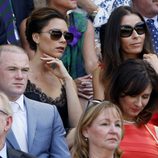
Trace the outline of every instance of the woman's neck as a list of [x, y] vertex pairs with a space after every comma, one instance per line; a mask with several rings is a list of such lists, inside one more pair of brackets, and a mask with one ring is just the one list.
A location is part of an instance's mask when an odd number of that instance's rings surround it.
[[124, 121], [123, 119], [124, 124], [134, 124], [135, 123], [135, 119], [133, 118], [131, 118], [124, 116]]
[[114, 151], [112, 150], [107, 150], [109, 149], [106, 150], [101, 148], [97, 148], [97, 150], [95, 147], [94, 149], [90, 149], [89, 152], [89, 158], [114, 158]]

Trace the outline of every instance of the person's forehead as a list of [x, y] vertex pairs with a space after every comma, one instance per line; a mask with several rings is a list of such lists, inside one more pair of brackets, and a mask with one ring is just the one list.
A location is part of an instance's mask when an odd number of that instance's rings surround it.
[[27, 59], [28, 58], [27, 54], [19, 50], [10, 50], [12, 51], [8, 50], [5, 50], [1, 52], [0, 57], [1, 58], [8, 58], [9, 57], [11, 59], [10, 57], [18, 57], [16, 56], [22, 57]]
[[0, 57], [0, 63], [7, 66], [16, 66], [25, 67], [29, 67], [29, 60], [27, 55], [23, 53], [16, 53], [4, 52], [6, 53], [2, 53]]

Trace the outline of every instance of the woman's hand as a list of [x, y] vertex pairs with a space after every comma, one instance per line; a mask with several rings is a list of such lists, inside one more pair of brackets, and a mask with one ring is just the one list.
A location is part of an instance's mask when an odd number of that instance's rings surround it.
[[143, 56], [143, 60], [147, 61], [154, 69], [158, 75], [158, 58], [156, 54], [144, 54]]
[[45, 62], [46, 63], [46, 67], [56, 76], [61, 79], [66, 80], [67, 78], [71, 78], [64, 65], [63, 64], [63, 63], [60, 59], [52, 57], [46, 54], [43, 54], [43, 57], [41, 57], [41, 60]]
[[90, 75], [85, 75], [87, 76], [80, 77], [76, 79], [75, 78], [76, 87], [77, 85], [78, 95], [81, 97], [89, 100], [90, 99], [93, 97], [93, 93], [92, 80], [92, 76]]

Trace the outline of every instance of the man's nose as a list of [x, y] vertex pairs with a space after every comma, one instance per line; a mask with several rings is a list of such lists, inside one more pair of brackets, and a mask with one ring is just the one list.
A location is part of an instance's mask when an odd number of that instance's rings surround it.
[[23, 74], [21, 70], [18, 70], [16, 74], [16, 77], [19, 78], [23, 78]]

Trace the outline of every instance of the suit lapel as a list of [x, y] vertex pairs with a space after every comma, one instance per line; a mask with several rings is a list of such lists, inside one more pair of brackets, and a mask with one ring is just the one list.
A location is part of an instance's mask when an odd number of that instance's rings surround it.
[[7, 144], [13, 148], [21, 150], [20, 149], [19, 145], [12, 130], [10, 128], [10, 130], [7, 135], [6, 140], [7, 140]]
[[27, 120], [28, 132], [27, 130], [28, 134], [28, 152], [30, 152], [33, 144], [34, 136], [35, 138], [36, 126], [36, 113], [35, 115], [36, 109], [31, 105], [35, 102], [33, 102], [27, 98], [25, 96], [24, 98], [24, 105], [26, 106], [27, 116]]
[[22, 154], [13, 149], [9, 148], [7, 148], [7, 157], [10, 158], [20, 158]]

